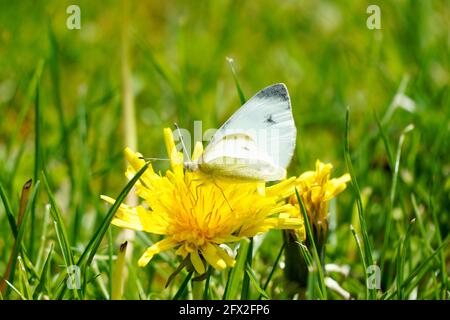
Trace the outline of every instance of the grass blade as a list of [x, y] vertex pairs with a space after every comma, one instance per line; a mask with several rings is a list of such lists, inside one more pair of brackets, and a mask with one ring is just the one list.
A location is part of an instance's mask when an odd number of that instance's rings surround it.
[[57, 205], [52, 191], [50, 187], [45, 173], [42, 172], [43, 179], [45, 187], [47, 191], [51, 207], [50, 209], [54, 223], [57, 237], [63, 256], [66, 267], [66, 269], [75, 264], [74, 256], [72, 251], [70, 242], [68, 236], [66, 227], [60, 211]]
[[48, 292], [46, 293], [49, 294], [49, 284], [48, 286], [49, 278], [48, 278], [51, 262], [51, 260], [53, 252], [53, 245], [51, 242], [48, 252], [47, 256], [43, 265], [42, 272], [41, 271], [39, 282], [33, 294], [33, 299], [38, 299], [40, 295], [44, 292]]
[[388, 250], [388, 247], [390, 243], [390, 237], [392, 225], [392, 216], [395, 202], [397, 186], [398, 178], [401, 156], [401, 152], [405, 137], [406, 133], [407, 133], [414, 129], [414, 126], [410, 124], [403, 130], [400, 136], [397, 148], [395, 161], [394, 166], [394, 170], [392, 178], [392, 182], [390, 196], [389, 208], [386, 220], [384, 239], [383, 245], [383, 249], [380, 260], [381, 269], [383, 270], [385, 263], [385, 254]]
[[[58, 42], [55, 34], [50, 24], [48, 30], [48, 37], [50, 45], [49, 56], [48, 60], [53, 97], [53, 100], [56, 107], [57, 114], [59, 125], [59, 135], [62, 157], [66, 163], [68, 172], [72, 173], [75, 172], [73, 162], [71, 158], [70, 130], [65, 119], [63, 101], [61, 96], [60, 79], [60, 73], [58, 57]], [[69, 174], [70, 190], [69, 207], [71, 207], [74, 201], [75, 187], [76, 183], [74, 174]]]
[[40, 269], [42, 265], [42, 261], [44, 257], [45, 244], [46, 244], [48, 233], [48, 228], [50, 220], [50, 212], [51, 208], [50, 204], [46, 204], [45, 207], [44, 215], [42, 223], [42, 228], [40, 234], [40, 242], [38, 251], [37, 255], [36, 264], [37, 271], [38, 270]]
[[[421, 280], [422, 277], [418, 277], [422, 272], [424, 275], [427, 271], [428, 273], [428, 269], [431, 265], [430, 262], [436, 257], [443, 248], [447, 247], [450, 240], [450, 234], [443, 242], [441, 246], [440, 246], [429, 256], [418, 265], [417, 266], [409, 275], [403, 282], [401, 285], [402, 288], [405, 288], [409, 286], [413, 281], [418, 276], [417, 282]], [[395, 295], [397, 294], [397, 289], [396, 289], [391, 292], [385, 295], [384, 299], [386, 300], [390, 299]], [[412, 290], [413, 289], [407, 290], [407, 296], [409, 293], [408, 291]]]
[[18, 222], [17, 224], [18, 228], [17, 236], [14, 242], [13, 249], [11, 253], [6, 272], [0, 285], [0, 290], [2, 293], [5, 292], [5, 286], [8, 279], [10, 283], [14, 283], [15, 272], [17, 259], [21, 248], [27, 220], [31, 210], [32, 203], [35, 199], [40, 183], [41, 182], [37, 181], [31, 193], [31, 197], [27, 196], [32, 183], [30, 179], [24, 184], [21, 200], [22, 205], [21, 206], [23, 211], [19, 211]]
[[[76, 264], [77, 266], [81, 267], [84, 272], [83, 274], [85, 280], [86, 271], [86, 267], [90, 265], [102, 240], [108, 229], [110, 224], [121, 204], [125, 199], [125, 198], [142, 175], [147, 169], [150, 163], [151, 162], [147, 162], [135, 175], [127, 184], [117, 197], [113, 205], [111, 206], [101, 224], [92, 237], [89, 242]], [[60, 292], [58, 293], [58, 297], [60, 300], [63, 296], [66, 289], [66, 286], [61, 286]], [[84, 288], [86, 283], [84, 279], [83, 284]]]
[[235, 266], [231, 269], [225, 290], [223, 298], [225, 300], [230, 300], [238, 298], [238, 293], [239, 285], [244, 277], [248, 253], [250, 245], [250, 239], [244, 239], [240, 241], [238, 253], [236, 258], [236, 262]]
[[208, 300], [210, 298], [209, 295], [210, 285], [210, 281], [212, 273], [213, 270], [211, 266], [209, 266], [207, 272], [207, 277], [205, 283], [205, 287], [203, 293], [203, 300]]
[[[361, 242], [357, 233], [353, 226], [354, 225], [350, 225], [350, 228], [356, 243], [358, 250], [359, 255], [361, 260], [363, 264], [364, 271], [366, 284], [368, 284], [369, 278], [368, 271], [366, 263], [366, 259], [365, 259], [363, 250], [361, 244]], [[366, 285], [366, 300], [369, 296], [368, 285]]]
[[[250, 291], [250, 282], [251, 280], [246, 272], [244, 276], [241, 293], [241, 300], [245, 300], [249, 299]], [[253, 247], [254, 243], [253, 238], [250, 238], [250, 243], [247, 255], [246, 262], [246, 266], [251, 268], [252, 264], [253, 256]]]
[[[277, 268], [282, 255], [286, 246], [286, 242], [284, 239], [283, 244], [277, 256], [267, 279], [262, 289], [265, 293], [271, 280]], [[262, 297], [261, 293], [258, 299], [261, 299]]]
[[12, 283], [7, 280], [5, 280], [5, 282], [8, 286], [10, 288], [21, 298], [19, 299], [26, 300], [27, 300], [23, 295]]
[[108, 229], [108, 279], [109, 277], [108, 286], [108, 294], [110, 298], [112, 296], [113, 278], [113, 265], [114, 245], [113, 238], [111, 229]]
[[319, 277], [318, 281], [319, 281], [318, 285], [320, 289], [321, 295], [326, 299], [327, 295], [326, 291], [326, 287], [324, 279], [324, 275], [322, 266], [317, 249], [314, 239], [312, 229], [305, 206], [299, 194], [297, 189], [295, 189], [297, 200], [300, 206], [303, 217], [305, 224], [306, 229], [307, 237], [310, 241], [313, 260], [313, 269], [317, 270], [318, 277]]
[[[35, 143], [34, 174], [34, 181], [38, 180], [39, 171], [41, 170], [43, 161], [42, 157], [41, 134], [42, 121], [41, 116], [40, 93], [40, 81], [38, 81], [36, 86], [35, 101], [35, 127], [34, 125], [35, 133]], [[35, 236], [35, 204], [33, 201], [32, 206], [30, 221], [30, 225], [29, 250], [29, 254], [31, 258], [34, 252]]]
[[0, 180], [0, 196], [2, 200], [5, 210], [10, 227], [11, 230], [15, 238], [17, 238], [17, 226], [15, 220], [15, 219], [11, 205], [7, 196], [4, 188]]
[[[450, 289], [448, 285], [448, 277], [446, 261], [445, 257], [445, 253], [443, 249], [440, 249], [439, 251], [440, 269], [442, 285], [441, 299], [447, 299], [448, 293]], [[441, 234], [439, 221], [436, 212], [433, 205], [432, 196], [432, 191], [429, 196], [430, 210], [432, 215], [432, 219], [435, 226], [436, 226], [435, 231], [435, 235], [437, 242], [438, 246], [441, 246], [443, 242]]]
[[[360, 190], [353, 167], [350, 154], [349, 137], [349, 111], [348, 107], [346, 112], [345, 135], [345, 139], [344, 156], [348, 171], [351, 177], [351, 183], [355, 197], [358, 211], [358, 215], [360, 224], [363, 241], [364, 252], [364, 256], [366, 260], [365, 265], [368, 266], [373, 266], [373, 260], [372, 249], [368, 233], [366, 219]], [[375, 299], [376, 294], [375, 289], [369, 289], [369, 299]], [[368, 285], [366, 282], [366, 286]]]
[[[50, 210], [53, 219], [58, 242], [62, 253], [66, 269], [67, 275], [70, 274], [69, 270], [75, 265], [75, 261], [70, 242], [68, 236], [66, 227], [60, 211], [50, 187], [46, 176], [45, 172], [42, 172], [43, 179], [45, 186], [49, 199], [51, 207]], [[75, 299], [79, 298], [78, 290], [74, 288], [73, 292]]]
[[85, 262], [88, 266], [94, 257], [97, 250], [104, 236], [107, 231], [112, 220], [116, 212], [125, 198], [142, 175], [147, 169], [150, 163], [151, 162], [147, 162], [135, 175], [128, 183], [125, 187], [120, 193], [112, 207], [108, 211], [104, 219], [92, 238], [78, 261], [77, 265], [82, 266]]
[[234, 64], [234, 59], [227, 57], [226, 59], [229, 65], [230, 69], [232, 73], [236, 88], [237, 91], [240, 99], [241, 105], [245, 104], [246, 100], [245, 96], [242, 90], [238, 80]]
[[[270, 299], [270, 297], [260, 286], [253, 271], [251, 267], [247, 263], [245, 271], [247, 275], [250, 280], [250, 281], [254, 287], [260, 295], [267, 299]], [[248, 299], [248, 298], [249, 297], [245, 298]], [[242, 298], [241, 298], [242, 300], [244, 299]]]
[[406, 259], [406, 248], [409, 243], [409, 239], [412, 228], [415, 222], [415, 218], [410, 223], [410, 224], [402, 242], [399, 245], [399, 247], [397, 259], [397, 295], [400, 300], [404, 299], [405, 297], [403, 294], [403, 290], [402, 286], [403, 280], [404, 267]]
[[183, 296], [185, 292], [189, 282], [193, 274], [193, 271], [192, 271], [187, 274], [187, 275], [180, 286], [179, 290], [177, 291], [172, 300], [178, 300]]
[[28, 279], [28, 275], [21, 256], [19, 255], [17, 259], [18, 263], [18, 272], [19, 284], [20, 288], [23, 293], [25, 298], [28, 300], [32, 299], [32, 291], [31, 286]]
[[393, 167], [394, 162], [393, 161], [392, 150], [388, 140], [387, 136], [376, 111], [374, 109], [374, 115], [378, 128], [379, 132], [386, 150], [388, 161], [389, 165], [392, 171]]
[[36, 90], [38, 84], [40, 80], [44, 67], [44, 60], [40, 59], [36, 66], [34, 71], [30, 82], [27, 88], [23, 105], [18, 116], [18, 120], [15, 123], [15, 129], [12, 135], [12, 138], [10, 142], [9, 147], [10, 148], [17, 145], [20, 131], [25, 120], [28, 112], [32, 104], [33, 98], [35, 98]]
[[77, 165], [82, 173], [76, 180], [76, 185], [77, 199], [73, 216], [72, 227], [71, 226], [72, 233], [70, 239], [72, 244], [76, 244], [82, 230], [83, 230], [80, 226], [83, 212], [86, 212], [86, 203], [88, 203], [91, 195], [89, 182], [90, 176], [90, 162], [89, 151], [87, 145], [88, 130], [86, 109], [84, 99], [84, 95], [81, 102], [77, 105], [77, 115], [76, 119], [77, 123], [79, 147], [79, 160]]

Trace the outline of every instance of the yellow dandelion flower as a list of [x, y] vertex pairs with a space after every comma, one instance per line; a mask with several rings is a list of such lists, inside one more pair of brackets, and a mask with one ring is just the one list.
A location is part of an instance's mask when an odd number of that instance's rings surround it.
[[[178, 255], [184, 258], [188, 257], [197, 273], [204, 274], [208, 264], [219, 270], [234, 266], [235, 261], [221, 245], [233, 243], [245, 237], [251, 237], [275, 229], [297, 229], [304, 236], [303, 220], [297, 215], [292, 217], [295, 207], [274, 194], [267, 195], [259, 183], [234, 183], [223, 181], [219, 183], [208, 183], [199, 172], [185, 171], [183, 165], [183, 155], [176, 150], [172, 132], [168, 127], [163, 132], [172, 170], [167, 170], [164, 175], [157, 174], [150, 165], [135, 186], [137, 195], [143, 199], [148, 209], [142, 205], [132, 207], [122, 204], [112, 222], [116, 226], [165, 236], [162, 240], [149, 247], [139, 260], [138, 265], [145, 266], [157, 254], [163, 251], [175, 248]], [[130, 180], [145, 163], [141, 155], [126, 148], [125, 154], [129, 164], [126, 174]], [[193, 161], [198, 159], [204, 150], [199, 142], [195, 147], [192, 157]], [[114, 204], [114, 199], [104, 196], [104, 200]]]
[[[315, 217], [312, 221], [317, 220], [321, 221], [327, 218], [328, 212], [328, 205], [329, 201], [340, 193], [346, 189], [346, 183], [350, 181], [350, 175], [347, 173], [337, 178], [330, 179], [331, 171], [333, 167], [330, 163], [325, 164], [318, 160], [317, 159], [315, 171], [309, 171], [305, 172], [298, 177], [295, 184], [300, 195], [310, 216], [310, 218]], [[291, 203], [297, 204], [297, 200], [294, 194], [290, 199]]]
[[[297, 189], [299, 195], [304, 205], [313, 230], [313, 236], [318, 254], [322, 260], [324, 256], [325, 245], [328, 234], [328, 205], [330, 200], [336, 196], [346, 188], [346, 184], [350, 179], [350, 174], [345, 174], [337, 178], [330, 179], [332, 167], [329, 163], [325, 164], [317, 159], [315, 171], [306, 171], [297, 178], [294, 177], [286, 180], [279, 184], [266, 189], [266, 194], [277, 194], [285, 198], [288, 203], [292, 204], [295, 208], [292, 213], [302, 214], [295, 191]], [[292, 283], [297, 283], [302, 288], [307, 287], [308, 271], [308, 267], [306, 262], [297, 245], [298, 237], [294, 232], [287, 230], [283, 233], [286, 243], [285, 275]], [[311, 239], [307, 239], [306, 246], [310, 248]]]
[[278, 185], [269, 188], [269, 194], [276, 193], [281, 194], [288, 197], [288, 202], [295, 206], [298, 210], [296, 210], [299, 214], [299, 206], [295, 192], [296, 188], [305, 206], [310, 221], [320, 242], [325, 240], [328, 229], [328, 207], [329, 201], [340, 193], [345, 190], [347, 182], [350, 182], [350, 175], [347, 173], [337, 178], [330, 179], [331, 172], [333, 167], [330, 163], [323, 163], [317, 159], [315, 171], [307, 171], [302, 174], [296, 179], [291, 178]]

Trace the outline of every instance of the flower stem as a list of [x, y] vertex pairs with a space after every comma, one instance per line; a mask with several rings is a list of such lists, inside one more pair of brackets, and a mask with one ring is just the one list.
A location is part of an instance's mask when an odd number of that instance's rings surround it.
[[124, 278], [126, 262], [125, 260], [126, 250], [128, 242], [125, 242], [120, 245], [119, 252], [117, 256], [116, 264], [115, 265], [115, 269], [113, 273], [113, 277], [112, 294], [111, 296], [112, 300], [119, 300], [122, 298], [123, 294], [124, 282]]
[[[127, 1], [123, 0], [121, 6], [123, 18], [122, 23], [121, 52], [121, 65], [122, 87], [122, 108], [125, 145], [133, 150], [137, 150], [137, 133], [135, 115], [135, 111], [134, 98], [132, 86], [132, 76], [129, 50], [129, 6]], [[132, 257], [133, 251], [133, 243], [135, 236], [135, 232], [131, 230], [123, 230], [120, 235], [121, 242], [128, 241], [128, 247], [124, 250], [125, 259], [128, 260]], [[133, 190], [127, 197], [126, 201], [128, 205], [135, 206], [138, 204], [138, 199]], [[123, 264], [123, 270], [119, 273], [122, 275], [121, 282], [122, 280], [121, 288], [126, 280], [128, 275], [125, 269], [125, 264]]]

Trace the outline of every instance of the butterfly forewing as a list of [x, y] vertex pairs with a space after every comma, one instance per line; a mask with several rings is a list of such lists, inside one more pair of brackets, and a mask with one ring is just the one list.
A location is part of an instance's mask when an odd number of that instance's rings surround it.
[[296, 129], [291, 109], [290, 99], [285, 84], [276, 84], [262, 90], [249, 100], [218, 130], [205, 150], [201, 160], [201, 168], [214, 174], [256, 179], [268, 181], [284, 179], [285, 169], [291, 160], [295, 147]]
[[296, 138], [296, 129], [292, 113], [290, 99], [286, 86], [283, 84], [275, 84], [264, 89], [259, 92], [249, 100], [225, 122], [222, 126], [216, 133], [205, 151], [206, 154], [213, 145], [225, 136], [237, 133], [244, 133], [252, 137], [255, 141], [258, 149], [267, 154], [273, 164], [284, 168], [288, 165], [292, 157], [294, 151]]

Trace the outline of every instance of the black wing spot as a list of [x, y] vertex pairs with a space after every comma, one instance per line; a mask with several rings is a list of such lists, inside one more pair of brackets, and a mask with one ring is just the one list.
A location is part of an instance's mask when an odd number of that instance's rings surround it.
[[274, 97], [279, 98], [284, 101], [289, 100], [289, 97], [286, 86], [280, 83], [267, 87], [259, 92], [257, 95], [262, 98], [267, 98]]
[[247, 151], [251, 151], [250, 150], [248, 147], [244, 146], [243, 149]]
[[273, 125], [277, 123], [275, 122], [277, 121], [273, 120], [272, 114], [270, 114], [266, 116], [265, 122], [269, 124], [269, 125]]

